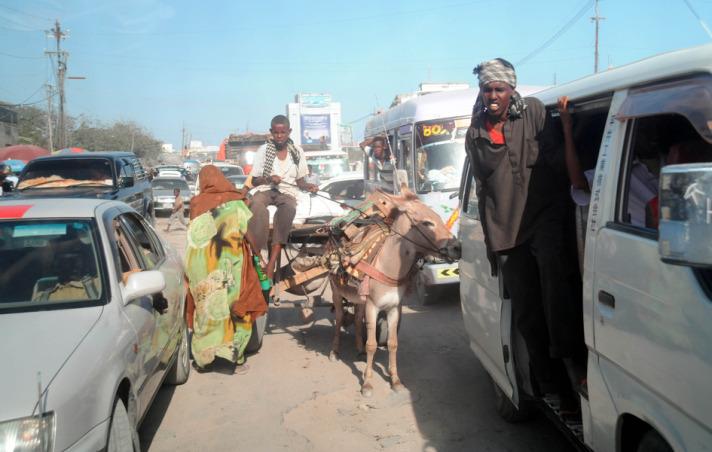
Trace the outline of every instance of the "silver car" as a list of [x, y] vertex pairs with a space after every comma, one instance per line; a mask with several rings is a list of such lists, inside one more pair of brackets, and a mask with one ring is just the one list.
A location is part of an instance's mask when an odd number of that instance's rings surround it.
[[156, 177], [151, 181], [154, 203], [154, 211], [157, 213], [171, 213], [173, 208], [175, 199], [174, 192], [176, 188], [180, 190], [180, 194], [183, 199], [185, 208], [185, 212], [188, 212], [192, 193], [188, 183], [185, 179], [174, 177]]
[[0, 354], [4, 363], [0, 378], [0, 450], [139, 450], [137, 429], [162, 383], [181, 384], [187, 380], [189, 373], [188, 338], [184, 315], [185, 292], [181, 258], [161, 240], [151, 226], [129, 206], [119, 201], [55, 198], [0, 201], [0, 262], [4, 263], [0, 277]]

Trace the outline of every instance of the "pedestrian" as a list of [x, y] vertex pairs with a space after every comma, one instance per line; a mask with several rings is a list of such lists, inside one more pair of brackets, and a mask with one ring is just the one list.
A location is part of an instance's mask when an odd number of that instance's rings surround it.
[[7, 178], [12, 174], [10, 166], [6, 164], [0, 164], [0, 197], [12, 191], [13, 190], [13, 186], [12, 182]]
[[511, 300], [514, 323], [526, 342], [531, 368], [540, 393], [559, 393], [565, 411], [577, 411], [574, 389], [584, 377], [583, 337], [580, 298], [575, 295], [581, 280], [564, 237], [569, 237], [571, 206], [568, 196], [568, 182], [564, 163], [561, 136], [541, 101], [535, 98], [524, 98], [515, 90], [517, 83], [514, 67], [506, 60], [498, 58], [480, 64], [475, 69], [480, 88], [466, 140], [466, 147], [474, 172], [479, 210], [489, 259], [493, 275], [497, 275], [500, 269]]
[[319, 190], [317, 185], [306, 182], [305, 178], [308, 172], [304, 151], [289, 138], [291, 130], [288, 118], [283, 115], [277, 115], [272, 119], [270, 128], [271, 136], [256, 152], [247, 187], [255, 189], [250, 206], [253, 215], [249, 223], [248, 234], [255, 251], [259, 253], [267, 244], [270, 225], [267, 207], [271, 205], [277, 208], [273, 218], [273, 230], [271, 251], [265, 273], [270, 280], [274, 278], [276, 260], [287, 241], [296, 211], [298, 191], [303, 190], [315, 193]]
[[189, 228], [185, 221], [184, 214], [184, 203], [178, 187], [173, 190], [174, 197], [174, 201], [171, 215], [165, 228], [165, 232], [169, 232], [170, 228], [176, 219], [185, 229]]
[[186, 314], [188, 326], [192, 331], [191, 347], [195, 365], [200, 372], [209, 369], [217, 357], [236, 364], [235, 373], [247, 373], [245, 350], [251, 336], [253, 321], [266, 312], [267, 306], [253, 262], [250, 248], [245, 240], [247, 225], [252, 215], [244, 201], [247, 191], [236, 189], [215, 166], [209, 165], [202, 168], [199, 175], [201, 192], [192, 199], [190, 213], [191, 221], [188, 229], [185, 261], [188, 290]]

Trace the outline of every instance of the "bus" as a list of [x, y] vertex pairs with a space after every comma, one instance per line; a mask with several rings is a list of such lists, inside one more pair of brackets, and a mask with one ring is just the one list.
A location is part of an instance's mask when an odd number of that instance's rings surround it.
[[[366, 123], [364, 135], [366, 139], [378, 136], [387, 137], [387, 146], [395, 159], [395, 168], [389, 168], [389, 162], [382, 166], [377, 165], [368, 154], [364, 155], [363, 173], [366, 193], [379, 189], [392, 193], [400, 192], [400, 184], [407, 185], [419, 198], [440, 215], [445, 223], [451, 225], [452, 234], [457, 234], [458, 201], [457, 197], [460, 181], [460, 177], [466, 156], [464, 144], [465, 135], [470, 122], [471, 113], [477, 94], [477, 89], [465, 89], [426, 94], [413, 98], [376, 115]], [[418, 304], [427, 304], [435, 300], [440, 289], [456, 287], [459, 282], [459, 272], [457, 264], [431, 259], [423, 264], [416, 275], [416, 295]]]

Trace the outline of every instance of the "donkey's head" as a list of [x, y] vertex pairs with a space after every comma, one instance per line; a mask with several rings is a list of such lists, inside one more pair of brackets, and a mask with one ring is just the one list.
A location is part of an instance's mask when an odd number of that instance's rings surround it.
[[403, 188], [401, 196], [391, 196], [390, 201], [396, 206], [393, 210], [394, 230], [400, 234], [404, 235], [407, 240], [414, 245], [419, 253], [440, 257], [449, 257], [453, 259], [459, 259], [459, 247], [458, 242], [443, 222], [439, 215], [425, 204], [411, 191]]

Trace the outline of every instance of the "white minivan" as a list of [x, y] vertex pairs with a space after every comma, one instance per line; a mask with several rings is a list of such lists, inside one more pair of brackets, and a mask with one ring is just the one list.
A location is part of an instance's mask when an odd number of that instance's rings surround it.
[[[580, 299], [571, 301], [581, 303], [584, 338], [588, 352], [586, 393], [581, 394], [581, 417], [572, 419], [559, 414], [555, 400], [536, 396], [529, 373], [526, 345], [511, 320], [511, 306], [502, 282], [492, 275], [486, 254], [470, 162], [466, 162], [460, 191], [461, 209], [459, 237], [462, 243], [462, 258], [459, 264], [462, 313], [472, 349], [493, 379], [499, 413], [511, 421], [523, 419], [532, 405], [538, 405], [584, 447], [597, 451], [712, 451], [712, 144], [712, 44], [657, 56], [536, 93], [556, 122], [556, 98], [566, 95], [570, 98], [576, 144], [585, 169], [595, 169], [588, 207], [571, 208], [577, 227], [570, 249], [578, 251], [583, 287]], [[643, 205], [635, 206], [631, 190], [634, 168], [641, 168], [657, 182]]]

